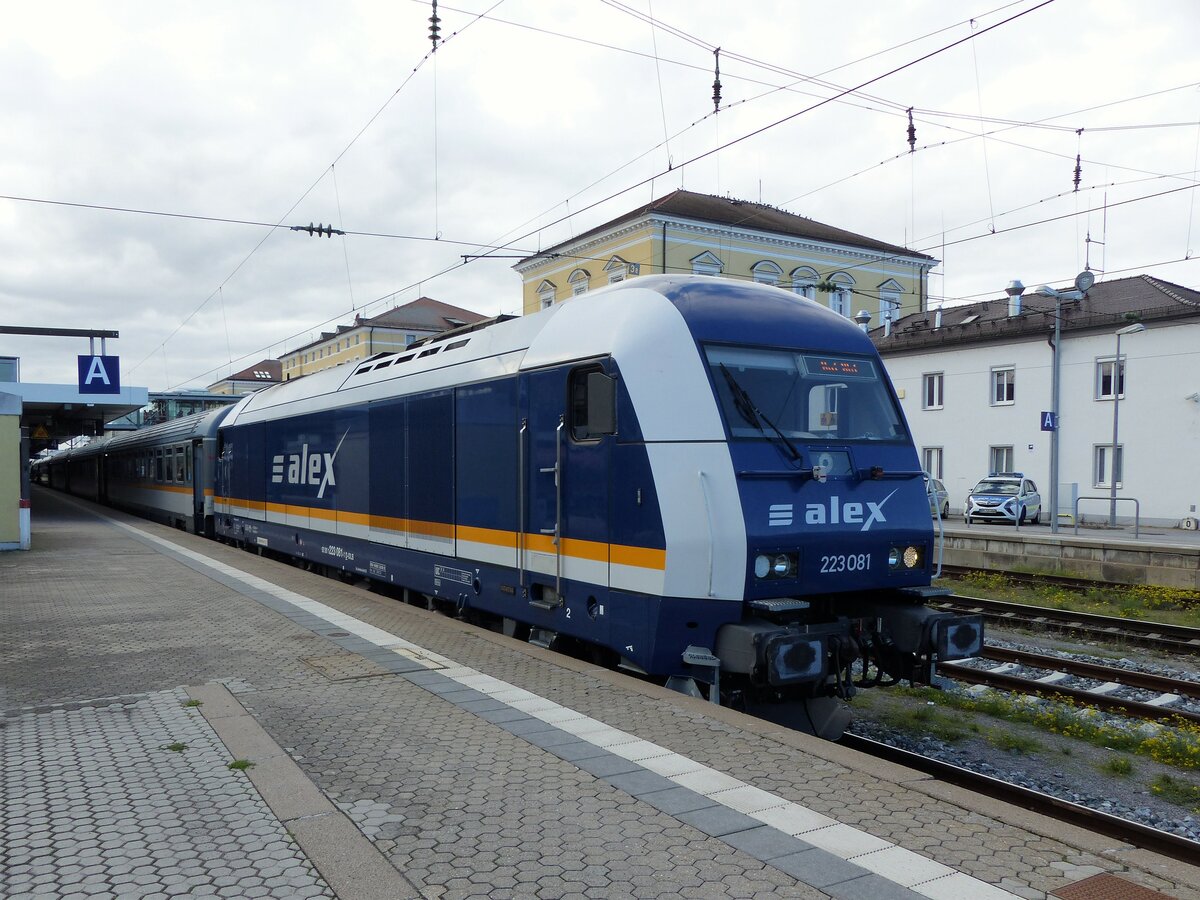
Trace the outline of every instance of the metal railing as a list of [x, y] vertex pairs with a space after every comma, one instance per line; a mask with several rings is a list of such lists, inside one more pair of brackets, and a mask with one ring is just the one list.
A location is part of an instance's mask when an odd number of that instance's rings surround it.
[[[1079, 525], [1079, 503], [1083, 500], [1099, 500], [1108, 503], [1113, 503], [1115, 499], [1109, 495], [1103, 496], [1080, 496], [1076, 498], [1073, 507], [1074, 529], [1074, 534], [1078, 535]], [[1117, 497], [1115, 502], [1132, 502], [1135, 506], [1135, 539], [1139, 538], [1140, 534], [1140, 503], [1137, 498], [1127, 497]]]

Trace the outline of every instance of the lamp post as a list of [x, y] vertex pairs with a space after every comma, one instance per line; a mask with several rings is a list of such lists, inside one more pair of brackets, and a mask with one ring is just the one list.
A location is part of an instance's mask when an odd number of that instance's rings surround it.
[[1143, 323], [1135, 323], [1115, 331], [1117, 340], [1113, 376], [1113, 430], [1110, 467], [1110, 503], [1109, 526], [1116, 527], [1118, 429], [1119, 402], [1123, 389], [1124, 378], [1120, 352], [1121, 336], [1146, 331]]
[[1055, 311], [1052, 368], [1052, 394], [1051, 403], [1054, 427], [1051, 432], [1050, 493], [1051, 533], [1057, 533], [1059, 529], [1058, 515], [1059, 501], [1060, 390], [1061, 352], [1061, 305], [1063, 301], [1080, 301], [1094, 283], [1094, 275], [1086, 270], [1077, 275], [1074, 282], [1076, 290], [1060, 291], [1043, 284], [1035, 290], [1035, 294], [1055, 300]]

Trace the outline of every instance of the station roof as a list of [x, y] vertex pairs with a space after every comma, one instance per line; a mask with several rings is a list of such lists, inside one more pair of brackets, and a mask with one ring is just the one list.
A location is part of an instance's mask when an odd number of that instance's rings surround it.
[[75, 384], [51, 384], [16, 382], [0, 383], [0, 393], [15, 395], [21, 401], [21, 424], [30, 428], [31, 441], [54, 441], [85, 434], [102, 435], [106, 421], [134, 412], [148, 403], [148, 390], [144, 387], [122, 387], [119, 393], [111, 395], [82, 394]]

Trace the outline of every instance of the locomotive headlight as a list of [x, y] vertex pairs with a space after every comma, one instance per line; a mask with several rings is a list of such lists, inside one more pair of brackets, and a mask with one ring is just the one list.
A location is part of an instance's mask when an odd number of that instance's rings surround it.
[[893, 571], [913, 570], [923, 568], [925, 560], [925, 548], [920, 545], [905, 545], [903, 546], [892, 546], [889, 550], [888, 561], [889, 569]]
[[781, 552], [779, 553], [760, 554], [755, 557], [754, 564], [754, 573], [757, 579], [771, 580], [788, 579], [796, 577], [798, 570], [798, 553]]

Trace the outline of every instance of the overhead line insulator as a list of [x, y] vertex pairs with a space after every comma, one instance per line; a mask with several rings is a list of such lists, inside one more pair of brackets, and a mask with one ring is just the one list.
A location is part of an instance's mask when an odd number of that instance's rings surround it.
[[333, 228], [332, 225], [314, 224], [310, 222], [307, 226], [300, 225], [296, 226], [291, 226], [289, 230], [300, 232], [306, 232], [311, 236], [322, 237], [320, 236], [330, 237], [335, 234], [345, 236], [345, 231]]
[[432, 14], [428, 21], [430, 22], [429, 33], [434, 52], [438, 48], [440, 31], [440, 19], [437, 13], [437, 0], [432, 0]]
[[714, 112], [719, 112], [721, 100], [721, 86], [719, 66], [719, 57], [720, 49], [719, 47], [714, 50], [715, 64], [713, 91]]
[[915, 152], [916, 132], [913, 116], [913, 109], [911, 106], [907, 111], [908, 122], [907, 133], [907, 138], [911, 153]]

